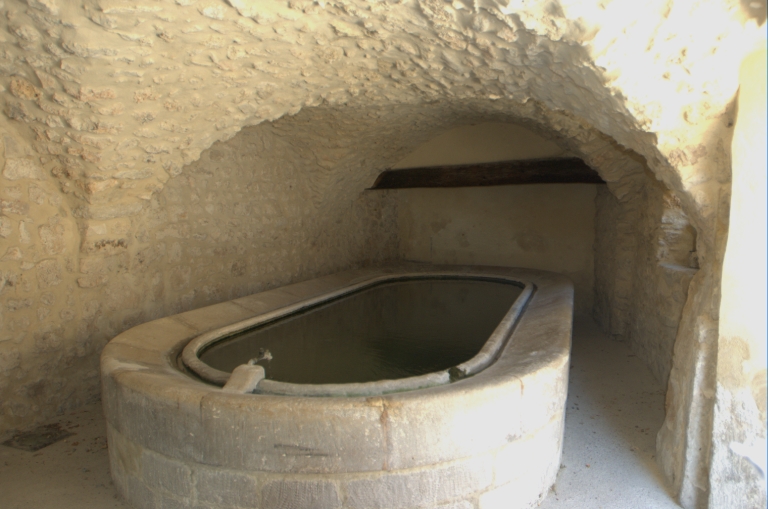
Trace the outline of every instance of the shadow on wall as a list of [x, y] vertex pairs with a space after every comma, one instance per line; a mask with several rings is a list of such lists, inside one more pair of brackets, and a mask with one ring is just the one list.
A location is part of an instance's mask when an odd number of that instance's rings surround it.
[[598, 324], [616, 339], [628, 341], [631, 347], [646, 363], [660, 382], [666, 385], [672, 365], [673, 350], [690, 283], [698, 268], [696, 245], [696, 233], [682, 209], [678, 200], [655, 179], [648, 178], [641, 192], [621, 203], [605, 189], [598, 189], [597, 204], [595, 255], [595, 277], [596, 297], [593, 315]]
[[[398, 190], [394, 193], [397, 201], [400, 257], [404, 259], [437, 263], [511, 266], [553, 271], [566, 275], [574, 281], [576, 298], [576, 313], [587, 314], [591, 312], [593, 296], [593, 247], [596, 184], [535, 184], [514, 186]], [[518, 124], [485, 122], [453, 128], [423, 143], [394, 165], [394, 169], [570, 156], [571, 152], [552, 139], [548, 139]]]
[[400, 239], [400, 255], [403, 259], [439, 263], [511, 266], [547, 270], [563, 274], [575, 281], [576, 313], [587, 314], [591, 311], [593, 295], [593, 252], [596, 184], [535, 184], [531, 185], [478, 188], [420, 189], [400, 190], [396, 193]]

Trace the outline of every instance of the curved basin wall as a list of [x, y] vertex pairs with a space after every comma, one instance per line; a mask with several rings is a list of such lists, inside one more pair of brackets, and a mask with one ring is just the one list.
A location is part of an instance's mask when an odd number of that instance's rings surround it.
[[476, 374], [494, 362], [505, 345], [534, 290], [532, 283], [523, 284], [510, 278], [477, 275], [470, 277], [449, 277], [441, 272], [432, 273], [422, 272], [390, 274], [365, 278], [361, 281], [317, 297], [310, 298], [271, 312], [262, 314], [231, 325], [213, 330], [195, 338], [186, 345], [181, 356], [184, 365], [205, 381], [224, 386], [230, 379], [230, 373], [217, 370], [203, 362], [199, 355], [204, 350], [212, 345], [253, 328], [295, 316], [300, 313], [386, 283], [440, 280], [438, 281], [456, 280], [493, 282], [523, 287], [521, 293], [505, 314], [476, 355], [448, 369], [405, 378], [341, 384], [305, 384], [287, 383], [264, 379], [250, 392], [302, 396], [371, 396], [429, 387], [449, 383], [452, 379], [463, 378]]
[[[120, 335], [108, 344], [102, 356], [102, 381], [112, 474], [119, 491], [136, 507], [201, 507], [422, 508], [454, 503], [463, 508], [528, 507], [540, 501], [554, 481], [560, 462], [572, 319], [572, 284], [563, 276], [539, 271], [503, 268], [411, 266], [350, 271], [289, 286], [143, 324]], [[228, 393], [183, 374], [177, 365], [180, 352], [191, 339], [211, 330], [338, 290], [360, 281], [384, 275], [420, 271], [456, 275], [494, 275], [532, 283], [537, 289], [496, 361], [479, 374], [445, 385], [371, 397], [306, 397]]]

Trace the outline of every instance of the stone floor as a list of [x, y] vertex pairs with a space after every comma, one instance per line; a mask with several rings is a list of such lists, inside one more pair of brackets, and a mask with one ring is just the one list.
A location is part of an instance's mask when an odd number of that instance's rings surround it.
[[560, 472], [553, 489], [541, 505], [541, 509], [666, 509], [679, 508], [665, 489], [655, 458], [655, 437], [663, 422], [665, 390], [640, 360], [622, 343], [610, 340], [590, 320], [575, 323], [573, 340], [563, 455]]
[[[655, 435], [663, 420], [664, 390], [647, 369], [623, 344], [610, 341], [588, 320], [575, 326], [563, 459], [557, 482], [541, 506], [542, 509], [672, 509], [677, 507], [663, 486], [655, 459]], [[5, 509], [97, 509], [128, 508], [118, 497], [110, 480], [104, 425], [100, 404], [95, 403], [56, 421], [75, 435], [35, 452], [27, 452], [0, 445], [0, 508]]]

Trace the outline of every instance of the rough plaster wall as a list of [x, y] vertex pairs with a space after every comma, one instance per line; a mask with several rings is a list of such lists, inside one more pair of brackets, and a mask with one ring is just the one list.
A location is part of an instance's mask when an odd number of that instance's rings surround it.
[[[173, 301], [188, 309], [249, 294], [263, 289], [338, 271], [356, 265], [368, 265], [394, 258], [395, 252], [394, 212], [385, 195], [366, 193], [315, 196], [310, 186], [312, 173], [323, 171], [306, 157], [324, 154], [316, 139], [292, 139], [291, 121], [245, 129], [230, 141], [214, 145], [180, 177], [172, 181], [150, 204], [148, 212], [135, 220], [137, 240], [150, 246], [138, 252], [131, 276], [154, 265], [153, 280], [166, 278], [157, 293], [161, 295], [163, 286], [170, 289]], [[342, 164], [326, 171], [342, 181], [350, 168]], [[154, 264], [154, 260], [166, 258], [168, 266]], [[311, 146], [311, 154], [301, 152], [306, 145]], [[176, 313], [172, 307], [162, 314]], [[144, 316], [135, 322], [147, 321]]]
[[[726, 2], [681, 2], [673, 7], [661, 0], [641, 6], [595, 2], [560, 2], [451, 4], [434, 0], [401, 3], [350, 1], [328, 3], [305, 1], [262, 3], [246, 0], [126, 2], [119, 0], [90, 0], [83, 3], [6, 0], [2, 29], [4, 44], [5, 115], [30, 127], [36, 137], [35, 150], [45, 158], [46, 170], [55, 170], [65, 189], [90, 203], [84, 218], [113, 212], [118, 207], [135, 208], [215, 141], [230, 138], [244, 126], [279, 117], [310, 105], [389, 102], [423, 103], [442, 99], [537, 100], [550, 109], [569, 111], [646, 157], [665, 182], [684, 191], [687, 207], [711, 209], [709, 179], [692, 178], [699, 170], [707, 175], [714, 170], [700, 143], [736, 90], [735, 63], [730, 51], [744, 40], [736, 11]], [[650, 89], [645, 80], [651, 71], [655, 78]], [[708, 37], [698, 37], [703, 26]]]
[[532, 132], [524, 127], [512, 124], [484, 123], [455, 128], [421, 145], [394, 165], [393, 169], [463, 164], [552, 157], [562, 157], [568, 155], [559, 145]]
[[596, 301], [593, 315], [598, 323], [618, 340], [627, 341], [631, 348], [645, 361], [659, 381], [666, 385], [673, 362], [673, 349], [690, 282], [698, 269], [693, 230], [675, 198], [663, 189], [659, 183], [649, 177], [641, 192], [635, 194], [629, 202], [621, 203], [605, 190], [598, 191], [597, 204], [595, 255], [595, 271]]
[[[717, 307], [719, 302], [718, 273], [713, 273], [705, 266], [696, 271], [702, 260], [700, 249], [705, 245], [693, 232], [687, 217], [676, 198], [652, 179], [648, 179], [643, 187], [622, 203], [605, 191], [598, 193], [595, 253], [595, 319], [618, 339], [628, 341], [632, 349], [644, 359], [659, 380], [668, 382], [666, 405], [667, 418], [657, 437], [658, 458], [664, 472], [684, 507], [707, 507], [709, 492], [708, 476], [714, 382]], [[729, 190], [725, 185], [720, 194], [716, 232], [718, 249], [713, 259], [706, 257], [703, 262], [717, 266], [721, 261], [724, 233], [727, 227]], [[709, 309], [707, 313], [696, 316], [691, 310], [697, 307]]]
[[[28, 147], [5, 135], [0, 155], [6, 164], [0, 189], [0, 361], [0, 430], [5, 431], [8, 427], [35, 422], [41, 416], [51, 415], [84, 402], [83, 387], [98, 387], [98, 374], [94, 368], [102, 344], [94, 345], [88, 340], [85, 327], [74, 321], [77, 315], [93, 313], [91, 306], [77, 300], [74, 293], [77, 258], [71, 255], [78, 252], [78, 226], [73, 217], [71, 202], [60, 193], [57, 182], [37, 168], [33, 160], [24, 158], [32, 153]], [[14, 160], [21, 173], [9, 173], [9, 160], [12, 169]], [[67, 374], [71, 371], [79, 376], [69, 380]], [[7, 129], [7, 121], [0, 118], [0, 124]]]
[[617, 224], [618, 204], [607, 189], [598, 189], [596, 193], [595, 202], [596, 215], [595, 220], [595, 231], [594, 258], [595, 262], [594, 273], [594, 295], [592, 316], [596, 323], [607, 333], [615, 334], [612, 324], [615, 320], [612, 315], [614, 308], [612, 304], [617, 274], [615, 249], [612, 247], [617, 245], [615, 224]]
[[635, 231], [641, 201], [635, 193], [626, 201], [620, 202], [606, 188], [600, 187], [597, 191], [596, 201], [594, 290], [595, 294], [593, 316], [598, 324], [607, 332], [619, 339], [625, 337], [628, 329], [632, 306], [631, 296], [634, 280], [632, 276], [637, 250], [637, 238]]
[[[527, 118], [532, 108], [539, 112], [538, 122], [582, 145], [579, 154], [599, 170], [621, 202], [636, 190], [635, 161], [615, 159], [617, 149], [592, 130], [643, 156], [652, 172], [675, 193], [696, 231], [700, 270], [692, 280], [677, 337], [668, 393], [667, 419], [659, 437], [659, 455], [667, 476], [686, 507], [700, 506], [708, 491], [706, 475], [711, 430], [721, 264], [727, 221], [731, 113], [728, 109], [737, 87], [737, 67], [758, 31], [738, 3], [722, 0], [636, 3], [591, 1], [475, 2], [406, 1], [399, 3], [361, 1], [261, 3], [254, 0], [154, 1], [89, 0], [83, 3], [48, 0], [6, 0], [0, 24], [3, 113], [14, 122], [3, 126], [23, 149], [4, 163], [5, 178], [34, 180], [38, 174], [55, 176], [64, 196], [64, 228], [77, 224], [76, 234], [99, 229], [99, 221], [137, 216], [166, 183], [216, 141], [230, 138], [243, 127], [299, 111], [306, 106], [398, 103], [412, 105], [474, 100]], [[47, 373], [61, 373], [69, 358], [62, 353], [79, 340], [71, 330], [56, 348], [58, 359], [40, 358], [34, 369]], [[16, 222], [27, 216], [11, 198], [3, 198], [6, 215]], [[17, 400], [31, 412], [24, 422], [34, 421], [34, 397], [18, 396]], [[331, 185], [334, 179], [322, 173], [312, 184], [317, 191]], [[55, 262], [42, 278], [56, 281]], [[395, 122], [428, 136], [419, 125]], [[81, 252], [69, 254], [77, 271]], [[18, 229], [19, 243], [31, 228]], [[81, 240], [67, 238], [67, 248]]]
[[554, 271], [570, 277], [575, 284], [575, 311], [580, 314], [589, 314], [592, 308], [593, 288], [593, 251], [596, 184], [543, 184], [484, 188], [417, 189], [397, 191], [401, 258], [439, 263], [514, 266]]
[[[318, 173], [341, 183], [349, 181], [348, 174], [358, 172], [361, 165], [340, 161], [334, 151], [336, 144], [305, 130], [301, 116], [246, 129], [230, 141], [216, 144], [150, 200], [141, 212], [133, 215], [88, 222], [81, 231], [50, 177], [9, 179], [7, 171], [0, 188], [3, 253], [0, 263], [3, 284], [0, 290], [0, 433], [37, 422], [98, 395], [98, 354], [105, 343], [121, 331], [151, 319], [252, 293], [260, 290], [360, 265], [378, 263], [396, 256], [396, 215], [385, 193], [362, 193], [362, 184], [353, 192], [327, 196], [311, 187]], [[5, 155], [13, 155], [13, 146], [6, 142]], [[325, 168], [317, 163], [325, 157]]]
[[[496, 101], [491, 104], [478, 102], [346, 108], [307, 108], [295, 116], [252, 128], [224, 145], [214, 147], [140, 207], [126, 207], [118, 203], [97, 209], [99, 214], [71, 194], [56, 192], [55, 179], [37, 166], [30, 147], [9, 129], [4, 139], [5, 161], [2, 179], [3, 246], [11, 253], [0, 263], [4, 284], [0, 297], [3, 313], [2, 360], [3, 364], [3, 430], [28, 426], [94, 396], [98, 391], [97, 356], [104, 342], [128, 327], [150, 319], [271, 286], [393, 256], [396, 250], [395, 212], [388, 191], [364, 192], [383, 168], [389, 167], [423, 142], [451, 128], [480, 120], [527, 123], [531, 129], [558, 129], [549, 135], [564, 138], [567, 147], [600, 167], [617, 191], [629, 195], [640, 168], [629, 164], [611, 140], [573, 118], [545, 110], [539, 104]], [[243, 253], [242, 241], [253, 243], [254, 251]], [[48, 189], [48, 198], [37, 189]]]
[[[396, 192], [400, 241], [400, 256], [405, 259], [441, 263], [515, 266], [555, 271], [569, 276], [576, 284], [576, 313], [588, 314], [592, 308], [594, 213], [595, 185], [528, 185], [518, 186], [401, 190]], [[556, 143], [516, 124], [483, 123], [454, 128], [422, 144], [392, 167], [397, 168], [449, 165], [563, 156], [568, 153]]]
[[627, 338], [632, 349], [645, 360], [656, 377], [666, 385], [672, 365], [674, 345], [690, 282], [698, 269], [695, 253], [695, 239], [687, 219], [680, 209], [674, 197], [667, 194], [658, 182], [650, 179], [641, 197], [643, 204], [639, 209], [641, 213], [636, 227], [637, 249], [633, 274], [634, 281], [631, 300], [632, 304]]

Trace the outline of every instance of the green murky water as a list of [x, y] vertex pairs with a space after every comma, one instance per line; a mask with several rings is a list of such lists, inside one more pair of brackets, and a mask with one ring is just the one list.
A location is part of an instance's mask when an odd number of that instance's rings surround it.
[[440, 280], [417, 280], [385, 283], [259, 328], [239, 334], [214, 345], [202, 353], [201, 360], [215, 368], [227, 372], [257, 356], [261, 349], [269, 350], [273, 359], [258, 361], [265, 369], [267, 378], [284, 382], [312, 384], [363, 382], [410, 377], [446, 369], [468, 360], [477, 354], [523, 289], [511, 283], [489, 281], [444, 279]]

